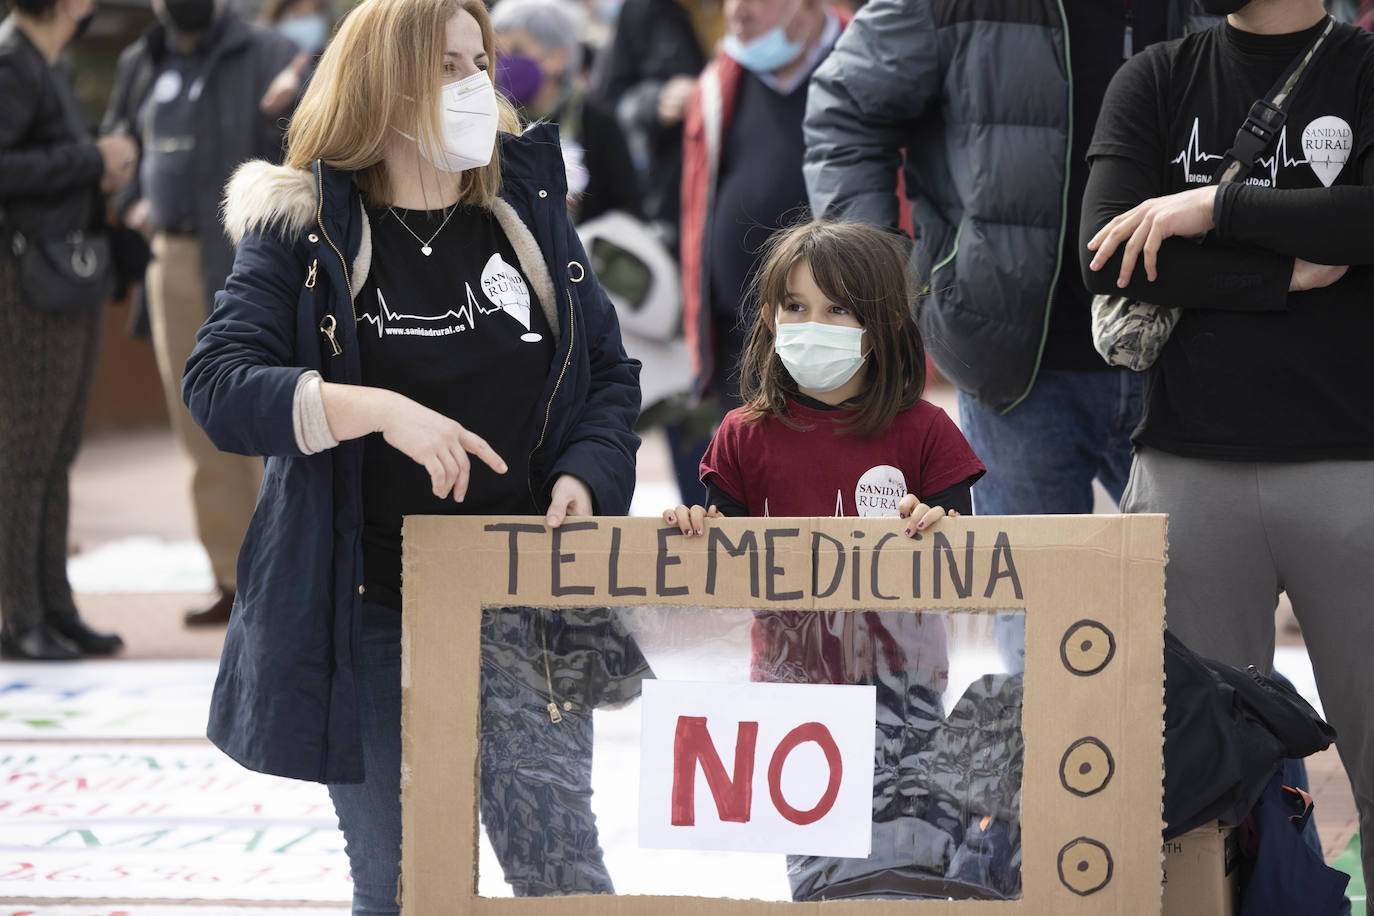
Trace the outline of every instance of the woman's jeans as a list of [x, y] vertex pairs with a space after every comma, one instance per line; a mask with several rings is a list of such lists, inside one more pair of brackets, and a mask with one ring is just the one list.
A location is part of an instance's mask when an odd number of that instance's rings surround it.
[[[332, 784], [328, 787], [344, 835], [354, 887], [353, 914], [399, 914], [397, 900], [402, 829], [400, 797], [401, 741], [400, 614], [388, 608], [368, 607], [355, 661], [355, 675], [358, 688], [365, 776], [362, 784]], [[385, 621], [385, 613], [395, 616], [394, 627], [371, 622], [374, 617]]]
[[[603, 862], [591, 805], [592, 710], [564, 712], [561, 723], [551, 729], [545, 708], [548, 698], [524, 683], [484, 664], [482, 675], [482, 817], [490, 842], [516, 896], [615, 892]], [[332, 784], [328, 787], [343, 831], [354, 885], [353, 915], [396, 914], [402, 832], [400, 796], [401, 742], [400, 613], [371, 604], [365, 608], [355, 672], [358, 685], [365, 781], [360, 784]], [[528, 767], [531, 758], [541, 761], [537, 771]], [[544, 774], [538, 782], [530, 778], [533, 771]]]

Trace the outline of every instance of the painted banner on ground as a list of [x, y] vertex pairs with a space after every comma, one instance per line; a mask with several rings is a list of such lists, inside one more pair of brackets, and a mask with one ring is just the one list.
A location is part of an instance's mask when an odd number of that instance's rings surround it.
[[56, 665], [46, 662], [7, 662], [0, 669], [0, 740], [29, 739], [161, 739], [204, 738], [210, 697], [217, 670], [217, 660], [204, 659], [171, 661], [83, 660], [79, 666]]
[[331, 801], [323, 785], [270, 777], [247, 771], [212, 747], [201, 745], [99, 745], [31, 743], [11, 745], [0, 754], [0, 898], [72, 898], [345, 901], [351, 898], [347, 859]]
[[107, 904], [69, 905], [21, 904], [0, 904], [0, 916], [345, 916], [349, 909], [343, 906], [325, 907], [283, 907], [269, 908], [236, 906], [226, 907], [209, 905], [189, 906], [167, 906], [152, 904]]

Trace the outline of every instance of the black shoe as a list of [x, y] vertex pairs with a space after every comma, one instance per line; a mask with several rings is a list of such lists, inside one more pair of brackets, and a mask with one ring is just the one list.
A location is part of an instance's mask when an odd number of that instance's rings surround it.
[[17, 634], [7, 630], [0, 633], [0, 657], [27, 660], [53, 660], [62, 661], [80, 659], [80, 652], [76, 645], [44, 623], [39, 623]]
[[68, 616], [52, 617], [48, 618], [48, 626], [54, 631], [74, 644], [82, 655], [110, 655], [124, 648], [124, 642], [119, 635], [111, 633], [101, 633], [90, 628], [80, 617], [73, 613]]
[[192, 626], [227, 625], [235, 596], [235, 589], [223, 586], [219, 586], [214, 600], [205, 607], [187, 612], [185, 616], [185, 625]]

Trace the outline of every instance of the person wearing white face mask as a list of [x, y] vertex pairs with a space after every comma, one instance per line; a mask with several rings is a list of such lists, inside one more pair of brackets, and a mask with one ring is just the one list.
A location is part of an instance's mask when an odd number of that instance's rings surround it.
[[[946, 517], [972, 512], [971, 488], [985, 469], [949, 416], [921, 397], [925, 382], [924, 348], [910, 308], [912, 294], [899, 240], [869, 225], [814, 221], [778, 233], [770, 240], [750, 298], [757, 303], [740, 372], [745, 405], [727, 414], [699, 466], [709, 495], [706, 507], [681, 505], [663, 512], [664, 521], [691, 536], [704, 535], [708, 517], [891, 516], [894, 531], [918, 537]], [[939, 697], [948, 674], [945, 628], [936, 615], [866, 612], [862, 614], [756, 611], [752, 635], [751, 679], [762, 681], [876, 684], [883, 709], [876, 731], [872, 854], [859, 859], [788, 856], [788, 877], [795, 900], [832, 899], [847, 896], [901, 896], [904, 866], [944, 874], [945, 863], [916, 838], [932, 835], [900, 798], [893, 776], [923, 747], [931, 723], [943, 717]]]
[[[401, 523], [410, 514], [518, 514], [557, 528], [567, 516], [625, 513], [634, 484], [639, 366], [623, 352], [613, 308], [601, 290], [566, 212], [564, 170], [555, 127], [541, 124], [518, 136], [515, 114], [493, 89], [493, 35], [482, 0], [364, 0], [343, 20], [291, 122], [284, 166], [248, 162], [225, 192], [225, 224], [239, 254], [187, 367], [182, 390], [193, 415], [220, 448], [268, 457], [262, 494], [240, 556], [241, 586], [211, 709], [210, 738], [253, 770], [329, 783], [354, 874], [354, 913], [394, 913], [399, 859]], [[604, 614], [506, 609], [484, 616], [482, 634], [482, 820], [516, 895], [612, 892], [589, 805], [592, 707], [632, 697], [647, 667], [630, 637]], [[591, 683], [561, 657], [605, 639], [608, 667]], [[541, 756], [543, 781], [516, 768], [521, 758]], [[281, 703], [283, 690], [310, 701]]]
[[719, 53], [703, 74], [689, 104], [685, 127], [681, 235], [684, 326], [693, 360], [698, 395], [718, 400], [722, 412], [739, 404], [736, 368], [747, 333], [740, 320], [742, 295], [759, 265], [757, 254], [769, 234], [809, 213], [802, 164], [804, 149], [802, 130], [809, 75], [827, 55], [850, 18], [846, 11], [827, 7], [827, 0], [725, 0], [726, 33]]

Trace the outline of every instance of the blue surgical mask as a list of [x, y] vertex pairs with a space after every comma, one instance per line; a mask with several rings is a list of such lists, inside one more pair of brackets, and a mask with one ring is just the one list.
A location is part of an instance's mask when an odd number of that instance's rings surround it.
[[282, 20], [276, 24], [277, 31], [292, 41], [300, 50], [314, 55], [322, 52], [328, 39], [330, 25], [328, 17], [321, 12]]
[[765, 74], [775, 72], [798, 58], [804, 49], [802, 42], [789, 40], [783, 27], [779, 25], [749, 42], [744, 42], [732, 33], [726, 33], [723, 42], [723, 50], [743, 67], [757, 74]]

